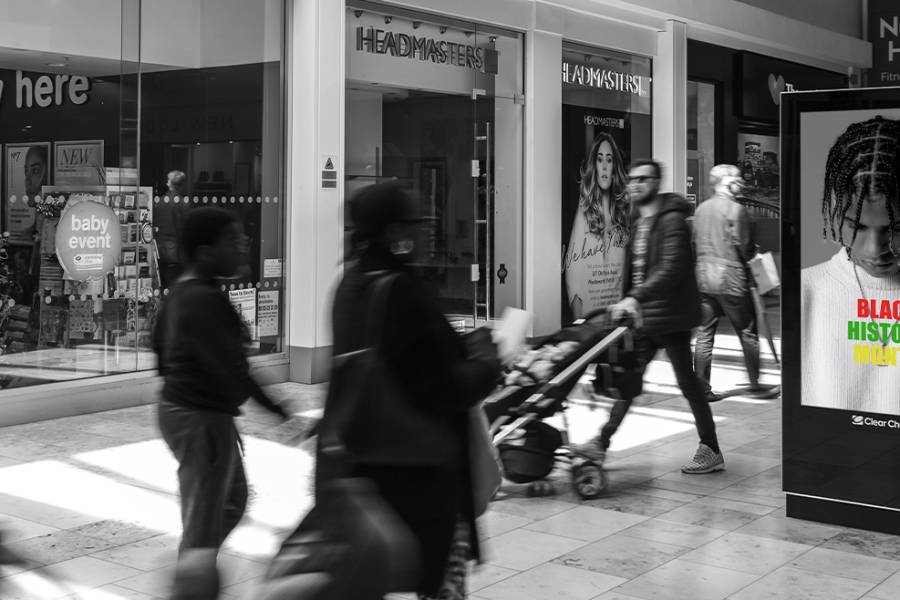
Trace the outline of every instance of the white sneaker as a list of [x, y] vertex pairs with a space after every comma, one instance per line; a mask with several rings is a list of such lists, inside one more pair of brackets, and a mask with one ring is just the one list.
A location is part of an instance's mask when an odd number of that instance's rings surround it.
[[724, 459], [722, 454], [714, 452], [710, 447], [703, 443], [700, 443], [696, 452], [690, 463], [682, 466], [681, 471], [687, 474], [703, 474], [710, 473], [715, 471], [724, 470]]

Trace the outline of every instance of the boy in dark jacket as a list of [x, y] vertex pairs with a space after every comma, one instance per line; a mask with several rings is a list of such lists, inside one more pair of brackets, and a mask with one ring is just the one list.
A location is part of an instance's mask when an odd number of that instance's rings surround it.
[[673, 368], [679, 387], [689, 403], [701, 442], [692, 460], [680, 469], [686, 474], [702, 474], [724, 469], [724, 461], [719, 448], [712, 414], [702, 383], [694, 373], [691, 349], [691, 329], [700, 324], [700, 299], [694, 273], [690, 228], [686, 220], [689, 214], [689, 204], [676, 194], [659, 194], [661, 166], [653, 160], [638, 160], [630, 167], [628, 188], [630, 199], [640, 213], [634, 222], [626, 255], [623, 299], [609, 308], [613, 320], [629, 316], [637, 325], [637, 361], [630, 376], [616, 383], [622, 398], [616, 400], [608, 421], [599, 435], [586, 443], [574, 446], [576, 452], [598, 463], [603, 461], [612, 436], [618, 428], [636, 396], [642, 392], [643, 370], [660, 348], [665, 349]]
[[286, 411], [271, 401], [250, 374], [242, 343], [248, 338], [245, 327], [215, 279], [236, 274], [246, 254], [246, 238], [234, 214], [217, 207], [203, 207], [189, 213], [181, 231], [182, 247], [188, 261], [184, 272], [172, 289], [163, 306], [154, 336], [154, 349], [158, 357], [158, 367], [164, 381], [158, 411], [158, 422], [163, 437], [179, 464], [178, 475], [183, 529], [172, 599], [215, 599], [218, 592], [216, 558], [219, 547], [244, 514], [248, 493], [240, 451], [240, 441], [234, 421], [246, 399], [251, 396], [267, 409], [285, 419]]

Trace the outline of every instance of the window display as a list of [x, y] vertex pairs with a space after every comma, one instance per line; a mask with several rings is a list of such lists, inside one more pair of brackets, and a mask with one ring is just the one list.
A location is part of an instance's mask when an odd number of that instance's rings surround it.
[[[110, 58], [132, 42], [115, 32], [101, 58], [73, 39], [64, 57], [27, 50], [3, 55], [0, 70], [0, 132], [2, 238], [0, 242], [0, 389], [155, 368], [151, 346], [154, 321], [182, 267], [178, 228], [190, 209], [214, 204], [236, 213], [250, 241], [246, 264], [237, 277], [220, 283], [251, 332], [250, 354], [282, 352], [284, 270], [269, 267], [284, 260], [284, 119], [282, 55], [284, 2], [269, 2], [262, 11], [256, 5], [225, 0], [187, 0], [183, 19], [173, 23], [168, 13], [152, 3], [143, 3], [134, 23], [88, 14], [84, 17], [107, 19], [103, 28], [139, 28], [142, 65]], [[94, 22], [66, 24], [67, 28], [98, 28]], [[215, 21], [201, 17], [216, 13]]]

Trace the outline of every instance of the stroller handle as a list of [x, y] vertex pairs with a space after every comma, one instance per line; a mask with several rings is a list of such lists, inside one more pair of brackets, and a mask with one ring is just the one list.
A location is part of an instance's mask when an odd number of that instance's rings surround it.
[[[610, 315], [609, 306], [592, 310], [573, 322], [574, 325], [580, 325], [594, 320], [600, 317], [606, 317], [613, 321]], [[635, 319], [627, 317], [616, 319], [613, 324], [627, 326], [634, 326], [640, 324], [635, 322]]]

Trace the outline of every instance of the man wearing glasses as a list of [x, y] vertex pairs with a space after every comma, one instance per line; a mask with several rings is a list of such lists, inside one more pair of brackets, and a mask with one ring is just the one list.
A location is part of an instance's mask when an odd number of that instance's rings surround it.
[[724, 469], [724, 461], [718, 443], [712, 414], [703, 385], [694, 372], [691, 345], [692, 330], [701, 321], [700, 298], [695, 278], [690, 229], [687, 219], [690, 213], [690, 204], [678, 194], [659, 194], [661, 167], [657, 161], [643, 159], [634, 162], [629, 171], [628, 194], [639, 215], [633, 222], [631, 240], [626, 256], [623, 299], [609, 308], [613, 319], [629, 318], [635, 323], [636, 365], [622, 365], [630, 370], [609, 383], [619, 391], [608, 420], [597, 437], [583, 444], [573, 446], [573, 451], [595, 462], [602, 463], [611, 438], [623, 420], [633, 401], [642, 391], [643, 372], [660, 348], [665, 349], [680, 388], [691, 408], [700, 440], [699, 446], [692, 460], [681, 467], [682, 473], [703, 474]]

